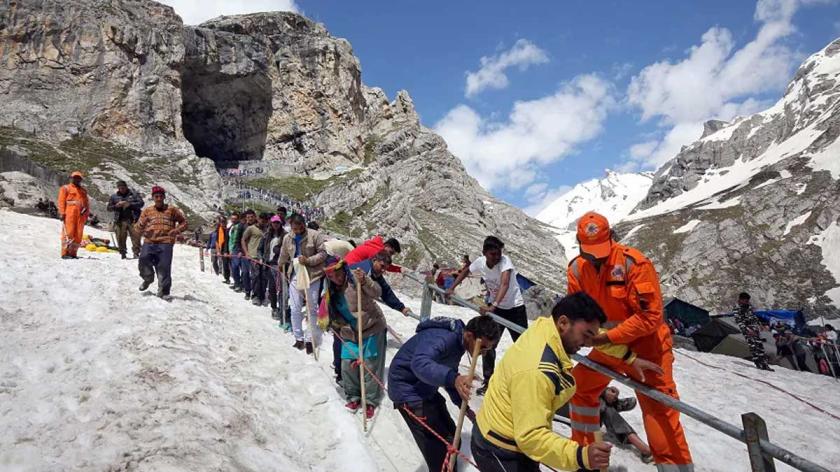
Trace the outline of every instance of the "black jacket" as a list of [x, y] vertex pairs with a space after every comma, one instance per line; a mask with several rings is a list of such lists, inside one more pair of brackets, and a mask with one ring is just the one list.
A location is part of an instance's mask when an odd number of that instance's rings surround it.
[[[114, 212], [114, 222], [126, 221], [135, 222], [137, 221], [143, 208], [144, 203], [141, 197], [131, 189], [124, 195], [120, 195], [118, 192], [111, 195], [107, 208], [110, 211]], [[123, 201], [129, 202], [129, 206], [125, 208], [117, 208], [116, 205]]]

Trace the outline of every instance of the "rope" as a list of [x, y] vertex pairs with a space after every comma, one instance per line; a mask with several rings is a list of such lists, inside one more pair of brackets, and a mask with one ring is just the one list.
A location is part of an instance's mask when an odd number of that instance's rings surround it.
[[680, 354], [700, 364], [710, 368], [725, 371], [746, 379], [752, 380], [764, 384], [797, 400], [811, 407], [820, 412], [830, 416], [836, 420], [840, 420], [840, 417], [804, 399], [799, 396], [765, 380], [754, 378], [736, 371], [706, 363], [684, 352], [680, 352]]

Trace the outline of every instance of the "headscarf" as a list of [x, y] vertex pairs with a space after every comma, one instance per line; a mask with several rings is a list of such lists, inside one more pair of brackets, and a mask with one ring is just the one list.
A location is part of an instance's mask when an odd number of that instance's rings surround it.
[[[339, 306], [340, 300], [344, 298], [344, 292], [347, 282], [350, 278], [350, 271], [345, 261], [334, 256], [329, 256], [325, 263], [326, 283], [326, 289], [325, 294], [319, 307], [317, 322], [318, 326], [323, 330], [327, 330], [331, 325], [337, 329], [348, 323], [346, 317], [341, 314], [339, 310]], [[345, 274], [345, 287], [339, 287], [334, 284], [328, 277], [336, 271], [344, 271]]]

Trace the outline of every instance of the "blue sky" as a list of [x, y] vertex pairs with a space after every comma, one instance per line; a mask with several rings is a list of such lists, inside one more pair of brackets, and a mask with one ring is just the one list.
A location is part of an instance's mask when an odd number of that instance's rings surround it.
[[[698, 138], [704, 120], [714, 118], [727, 119], [761, 110], [778, 99], [795, 68], [803, 59], [840, 35], [840, 1], [792, 0], [673, 2], [578, 1], [517, 3], [498, 1], [433, 1], [417, 2], [321, 0], [252, 0], [239, 7], [236, 2], [223, 2], [227, 12], [291, 7], [326, 25], [331, 34], [348, 39], [362, 64], [362, 80], [368, 85], [383, 88], [391, 98], [400, 89], [408, 90], [424, 124], [440, 132], [471, 173], [494, 194], [533, 213], [570, 186], [587, 179], [602, 176], [605, 169], [652, 170], [676, 153], [680, 146]], [[190, 0], [172, 1], [188, 23]], [[200, 14], [209, 15], [213, 8], [204, 3]]]

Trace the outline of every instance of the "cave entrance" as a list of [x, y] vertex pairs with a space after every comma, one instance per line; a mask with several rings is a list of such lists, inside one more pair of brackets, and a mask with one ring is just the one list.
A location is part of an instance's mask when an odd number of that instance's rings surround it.
[[182, 105], [182, 125], [185, 138], [192, 144], [198, 156], [210, 158], [220, 164], [226, 161], [261, 160], [265, 147], [268, 121], [272, 110], [271, 95], [271, 81], [263, 72], [240, 76], [221, 73], [216, 66], [200, 64], [186, 67], [181, 73]]

